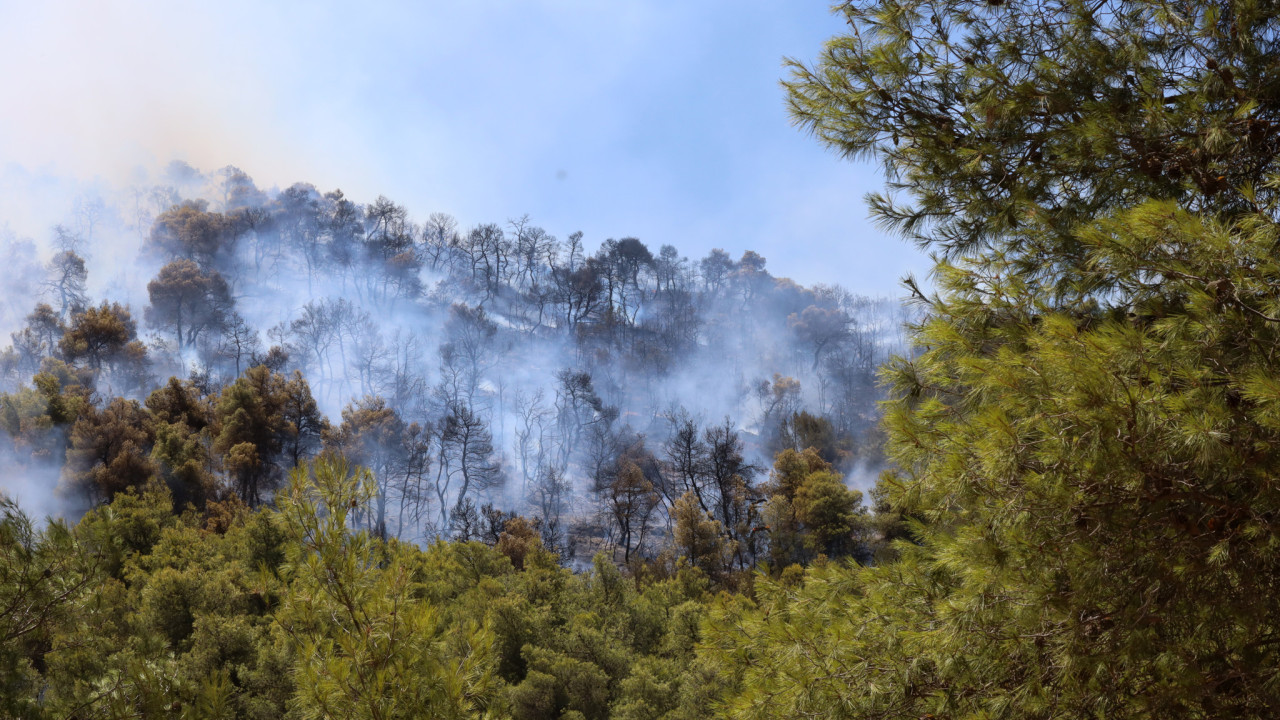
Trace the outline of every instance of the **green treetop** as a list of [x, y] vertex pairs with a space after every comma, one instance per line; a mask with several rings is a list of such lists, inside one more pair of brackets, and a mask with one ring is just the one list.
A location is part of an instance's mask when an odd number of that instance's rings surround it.
[[878, 494], [911, 522], [913, 542], [899, 544], [897, 560], [872, 569], [821, 567], [800, 584], [760, 580], [755, 607], [727, 601], [714, 614], [706, 652], [734, 682], [725, 709], [744, 717], [1149, 718], [1274, 717], [1280, 705], [1277, 545], [1280, 371], [1274, 353], [1280, 316], [1276, 182], [1280, 7], [1258, 2], [888, 2], [844, 4], [851, 32], [830, 42], [816, 67], [795, 66], [789, 93], [796, 119], [841, 153], [879, 158], [906, 205], [872, 197], [876, 216], [942, 257], [935, 271], [941, 289], [914, 332], [921, 354], [885, 370], [894, 394], [886, 409], [889, 455], [899, 469], [883, 477]]
[[1065, 281], [1085, 253], [1073, 230], [1083, 221], [1152, 199], [1169, 199], [1196, 211], [1250, 212], [1254, 209], [1247, 187], [1274, 198], [1267, 186], [1280, 148], [1280, 66], [1275, 61], [1280, 41], [1273, 4], [1251, 0], [1220, 2], [1142, 2], [1098, 0], [974, 1], [864, 0], [840, 5], [852, 32], [829, 41], [816, 66], [790, 61], [789, 102], [796, 122], [845, 156], [870, 156], [882, 163], [892, 190], [906, 192], [907, 200], [874, 194], [870, 199], [875, 216], [925, 247], [951, 257], [1001, 251], [1018, 258], [1017, 270]]

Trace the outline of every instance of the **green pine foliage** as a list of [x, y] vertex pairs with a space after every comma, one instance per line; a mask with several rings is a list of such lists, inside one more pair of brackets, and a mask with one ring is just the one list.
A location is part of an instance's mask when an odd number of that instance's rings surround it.
[[3, 716], [25, 718], [359, 718], [426, 717], [686, 719], [707, 716], [717, 670], [698, 661], [704, 612], [714, 593], [705, 573], [683, 561], [627, 576], [602, 553], [586, 573], [564, 568], [521, 518], [511, 519], [497, 544], [440, 541], [423, 548], [352, 529], [352, 518], [367, 511], [376, 489], [368, 471], [324, 455], [294, 471], [272, 507], [252, 509], [239, 500], [209, 501], [203, 511], [175, 511], [174, 497], [161, 480], [119, 492], [113, 501], [90, 512], [74, 528], [54, 521], [40, 530], [10, 503], [0, 517], [0, 677]]
[[417, 549], [394, 543], [384, 544], [366, 532], [348, 532], [348, 515], [366, 507], [376, 490], [368, 470], [351, 471], [342, 461], [320, 459], [310, 468], [300, 467], [293, 472], [284, 497], [278, 499], [280, 521], [286, 528], [290, 541], [283, 571], [288, 587], [274, 625], [287, 637], [294, 658], [294, 712], [302, 718], [463, 718], [479, 716], [493, 699], [492, 634], [482, 622], [464, 622], [446, 627], [434, 605], [418, 598], [412, 559]]
[[[1276, 364], [1271, 352], [1280, 328], [1273, 320], [1276, 230], [1270, 223], [1213, 224], [1168, 203], [1154, 203], [1083, 231], [1092, 267], [1127, 282], [1157, 271], [1185, 276], [1165, 282], [1142, 313], [1051, 311], [1020, 278], [991, 283], [971, 271], [948, 268], [947, 292], [917, 336], [928, 351], [887, 371], [900, 399], [889, 406], [890, 450], [902, 470], [885, 478], [881, 487], [895, 506], [912, 518], [913, 543], [900, 545], [897, 561], [875, 568], [826, 567], [811, 573], [799, 588], [766, 581], [757, 586], [758, 607], [727, 602], [716, 610], [709, 638], [744, 638], [709, 648], [740, 680], [726, 707], [750, 717], [791, 717], [811, 713], [834, 717], [1268, 717], [1278, 701], [1275, 584], [1280, 580], [1277, 475]], [[1232, 286], [1229, 296], [1205, 289], [1204, 276]]]
[[895, 361], [883, 371], [894, 397], [885, 407], [888, 453], [898, 469], [884, 475], [875, 496], [907, 523], [909, 534], [878, 568], [831, 565], [757, 584], [755, 598], [725, 599], [711, 612], [705, 654], [728, 680], [718, 704], [727, 715], [747, 717], [1176, 718], [1274, 717], [1280, 705], [1277, 585], [1276, 343], [1278, 326], [1275, 192], [1277, 11], [1264, 3], [888, 2], [842, 5], [852, 32], [830, 42], [816, 67], [796, 66], [790, 89], [795, 119], [841, 152], [877, 156], [909, 203], [872, 198], [883, 222], [938, 253], [938, 296], [920, 299], [928, 315], [913, 331], [921, 355]]

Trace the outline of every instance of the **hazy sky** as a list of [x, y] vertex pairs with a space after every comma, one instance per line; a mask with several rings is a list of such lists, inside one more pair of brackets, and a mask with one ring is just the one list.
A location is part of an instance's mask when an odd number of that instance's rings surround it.
[[929, 265], [920, 253], [871, 225], [862, 196], [883, 183], [876, 168], [843, 161], [788, 124], [780, 81], [783, 56], [813, 59], [824, 40], [845, 27], [820, 1], [465, 0], [409, 3], [257, 2], [40, 2], [0, 0], [0, 160], [8, 177], [49, 176], [127, 184], [138, 166], [158, 167], [177, 157], [207, 171], [234, 163], [266, 188], [305, 180], [367, 202], [384, 193], [420, 219], [435, 211], [450, 212], [466, 225], [527, 215], [560, 238], [581, 229], [592, 247], [607, 237], [637, 236], [654, 248], [668, 242], [695, 258], [718, 246], [736, 256], [751, 248], [768, 258], [770, 271], [806, 282], [837, 282], [864, 293], [901, 295], [897, 279], [909, 271], [922, 276]]

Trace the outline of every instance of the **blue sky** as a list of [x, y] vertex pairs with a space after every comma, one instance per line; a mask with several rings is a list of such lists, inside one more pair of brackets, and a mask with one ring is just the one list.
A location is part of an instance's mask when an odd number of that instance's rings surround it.
[[384, 193], [421, 218], [434, 211], [450, 212], [466, 225], [529, 215], [534, 223], [561, 237], [581, 229], [592, 246], [608, 237], [637, 236], [654, 248], [668, 242], [695, 258], [718, 246], [736, 256], [751, 248], [768, 258], [771, 271], [805, 282], [838, 282], [860, 293], [901, 295], [898, 279], [909, 271], [923, 277], [930, 264], [919, 252], [870, 224], [862, 196], [883, 184], [877, 168], [843, 161], [789, 124], [779, 83], [783, 56], [813, 59], [824, 40], [845, 27], [822, 2], [653, 2], [548, 0], [391, 3], [137, 2], [35, 3], [0, 0], [0, 91], [7, 110], [0, 114], [0, 162], [40, 174], [128, 183], [137, 166], [155, 167], [177, 157], [205, 170], [236, 164], [267, 188], [302, 180], [367, 201]]

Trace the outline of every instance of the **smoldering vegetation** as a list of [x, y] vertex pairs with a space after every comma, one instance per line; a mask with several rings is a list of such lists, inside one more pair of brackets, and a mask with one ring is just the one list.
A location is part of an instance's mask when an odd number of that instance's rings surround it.
[[655, 554], [671, 536], [674, 513], [695, 508], [726, 542], [727, 561], [746, 568], [760, 558], [765, 490], [776, 453], [812, 447], [856, 489], [879, 470], [876, 367], [891, 354], [903, 352], [904, 307], [837, 286], [806, 286], [770, 275], [765, 258], [747, 249], [688, 258], [674, 245], [631, 238], [592, 240], [577, 232], [557, 237], [526, 216], [468, 226], [441, 212], [418, 217], [385, 196], [364, 202], [305, 184], [264, 191], [235, 167], [207, 174], [173, 162], [157, 182], [79, 196], [44, 238], [5, 237], [1, 326], [10, 330], [11, 345], [0, 354], [0, 439], [5, 491], [35, 511], [74, 514], [130, 488], [163, 481], [179, 504], [267, 503], [291, 467], [320, 453], [339, 454], [372, 470], [379, 486], [372, 507], [357, 521], [380, 535], [412, 540], [481, 537], [521, 514], [567, 559], [613, 548], [620, 560]]

